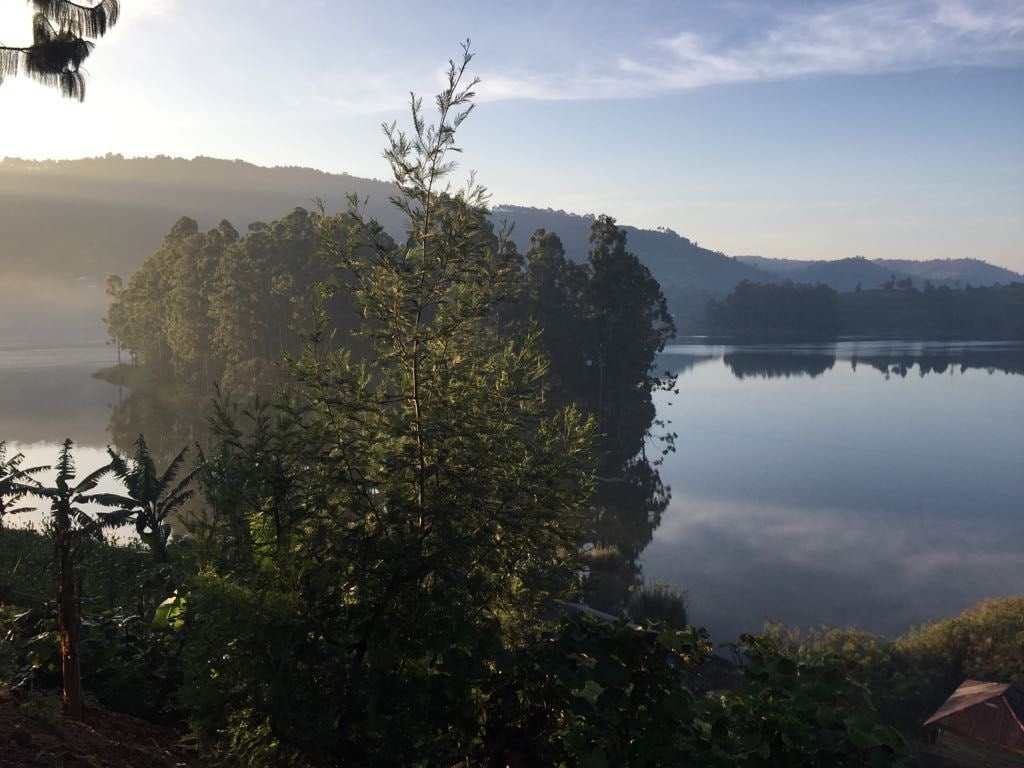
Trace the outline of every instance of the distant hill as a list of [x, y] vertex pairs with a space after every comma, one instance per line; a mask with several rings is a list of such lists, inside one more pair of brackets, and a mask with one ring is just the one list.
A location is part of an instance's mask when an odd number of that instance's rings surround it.
[[894, 278], [898, 281], [910, 277], [916, 286], [922, 287], [927, 280], [937, 287], [943, 285], [954, 287], [970, 285], [983, 286], [1024, 281], [1024, 276], [1007, 269], [975, 259], [911, 260], [869, 260], [861, 256], [830, 261], [803, 261], [753, 256], [739, 256], [738, 260], [772, 275], [775, 280], [784, 279], [802, 283], [824, 283], [841, 292], [854, 290], [858, 285], [865, 289], [877, 287]]
[[[761, 281], [773, 279], [768, 272], [719, 252], [698, 246], [686, 238], [669, 229], [649, 230], [620, 224], [627, 234], [627, 245], [643, 262], [666, 289], [673, 287], [688, 287], [726, 293], [742, 280]], [[506, 205], [494, 206], [491, 217], [498, 223], [505, 221], [514, 225], [512, 236], [521, 251], [525, 251], [531, 234], [538, 228], [544, 228], [559, 235], [570, 258], [581, 261], [586, 259], [589, 248], [588, 240], [590, 227], [595, 216], [582, 216], [561, 211]]]
[[206, 229], [227, 218], [242, 232], [250, 222], [276, 220], [297, 206], [313, 209], [319, 196], [331, 211], [343, 208], [350, 193], [369, 198], [369, 212], [390, 230], [400, 225], [400, 217], [387, 200], [394, 186], [379, 181], [292, 167], [264, 168], [244, 162], [199, 157], [192, 160], [165, 157], [130, 159], [114, 155], [102, 158], [41, 162], [6, 159], [0, 162], [0, 270], [27, 267], [48, 273], [102, 278], [106, 273], [130, 274], [157, 248], [173, 223], [183, 215], [193, 217]]
[[937, 259], [924, 261], [906, 260], [878, 260], [874, 262], [888, 269], [912, 276], [917, 281], [930, 280], [934, 285], [947, 284], [953, 287], [957, 285], [989, 286], [998, 283], [1004, 284], [1024, 281], [1024, 276], [1010, 270], [973, 258], [960, 258], [958, 259]]
[[[130, 274], [158, 245], [173, 223], [184, 214], [193, 217], [205, 229], [226, 218], [242, 231], [252, 221], [277, 219], [296, 206], [312, 208], [319, 197], [331, 211], [343, 209], [350, 193], [366, 200], [368, 214], [377, 218], [394, 237], [402, 235], [403, 218], [388, 200], [394, 189], [390, 183], [304, 168], [265, 168], [242, 162], [199, 157], [193, 160], [164, 157], [129, 159], [113, 155], [102, 158], [41, 162], [6, 159], [0, 162], [0, 230], [5, 248], [0, 253], [0, 268], [26, 267], [76, 276], [101, 277], [108, 273]], [[726, 291], [742, 279], [767, 279], [767, 274], [724, 255], [698, 246], [669, 230], [652, 231], [626, 227], [630, 246], [663, 282]], [[572, 259], [585, 260], [592, 217], [518, 206], [497, 206], [493, 219], [514, 224], [514, 240], [524, 250], [532, 232], [541, 226], [560, 235]]]
[[[102, 287], [106, 274], [130, 275], [159, 245], [173, 223], [183, 215], [194, 217], [203, 228], [211, 228], [225, 218], [243, 233], [250, 222], [276, 220], [297, 206], [313, 209], [320, 198], [330, 212], [343, 209], [351, 193], [366, 201], [366, 211], [395, 236], [404, 235], [402, 215], [388, 202], [394, 186], [387, 182], [296, 167], [263, 168], [246, 162], [201, 157], [190, 160], [166, 157], [131, 159], [110, 155], [102, 158], [39, 162], [7, 158], [0, 162], [0, 336], [0, 343], [51, 337], [54, 328], [65, 328], [76, 338], [104, 338], [98, 319], [105, 305]], [[824, 282], [840, 290], [876, 286], [894, 275], [952, 285], [957, 281], [979, 285], [1024, 279], [1009, 271], [971, 259], [942, 262], [873, 262], [860, 258], [829, 262], [801, 262], [755, 257], [734, 258], [700, 246], [669, 229], [647, 230], [626, 226], [628, 244], [661, 283], [683, 334], [691, 318], [699, 317], [708, 298], [723, 296], [741, 281], [768, 282], [789, 279], [798, 282]], [[591, 216], [502, 204], [494, 208], [493, 220], [513, 225], [513, 238], [523, 251], [533, 231], [541, 227], [559, 234], [571, 259], [585, 260]]]
[[[5, 158], [0, 164], [0, 275], [28, 275], [34, 287], [42, 276], [74, 292], [73, 305], [87, 304], [92, 315], [103, 314], [102, 282], [107, 274], [129, 275], [155, 250], [176, 219], [186, 215], [196, 219], [202, 228], [211, 228], [225, 218], [243, 233], [250, 222], [275, 220], [297, 206], [313, 209], [320, 198], [329, 211], [344, 209], [351, 193], [366, 201], [366, 211], [395, 236], [403, 235], [404, 220], [389, 200], [394, 187], [386, 182], [295, 167], [262, 168], [249, 163], [201, 157], [190, 160], [166, 157], [131, 159], [110, 155], [102, 158], [39, 162]], [[701, 311], [707, 298], [724, 294], [742, 279], [767, 281], [772, 275], [710, 249], [703, 248], [669, 230], [642, 230], [627, 226], [629, 248], [639, 255], [662, 284], [674, 312], [681, 318]], [[560, 235], [571, 258], [585, 260], [592, 217], [518, 206], [498, 206], [492, 218], [513, 225], [513, 238], [524, 251], [533, 231], [541, 226]], [[48, 334], [50, 328], [63, 326], [72, 308], [53, 301], [54, 288], [38, 291], [48, 299], [27, 299], [9, 278], [0, 288], [0, 320], [46, 305], [49, 312], [45, 325], [23, 323], [12, 331], [8, 321], [6, 334], [20, 339]], [[80, 332], [102, 337], [102, 329], [89, 325]]]

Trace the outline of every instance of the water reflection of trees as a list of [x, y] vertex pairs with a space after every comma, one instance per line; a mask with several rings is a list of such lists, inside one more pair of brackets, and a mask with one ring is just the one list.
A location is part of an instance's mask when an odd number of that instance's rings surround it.
[[1019, 350], [955, 350], [948, 352], [928, 352], [921, 354], [883, 355], [869, 355], [851, 358], [852, 367], [862, 364], [868, 365], [889, 378], [893, 376], [905, 378], [916, 369], [920, 378], [930, 374], [947, 374], [957, 372], [963, 374], [970, 370], [981, 370], [991, 374], [998, 372], [1009, 374], [1024, 375], [1024, 354]]
[[622, 464], [614, 476], [601, 476], [594, 494], [588, 520], [588, 551], [586, 557], [589, 574], [585, 587], [586, 602], [591, 606], [612, 613], [619, 613], [627, 607], [631, 593], [644, 582], [638, 558], [651, 541], [671, 498], [671, 489], [663, 483], [658, 470], [647, 457], [640, 455]]
[[207, 400], [201, 397], [190, 397], [157, 389], [140, 388], [133, 390], [112, 410], [109, 427], [114, 446], [123, 453], [131, 453], [135, 441], [140, 434], [144, 434], [151, 452], [158, 464], [165, 463], [186, 445], [205, 444], [207, 435]]
[[752, 378], [785, 378], [805, 376], [814, 378], [832, 369], [836, 361], [835, 353], [804, 353], [764, 351], [741, 351], [724, 353], [723, 360], [737, 379]]
[[[628, 605], [631, 594], [644, 581], [639, 556], [652, 539], [671, 498], [671, 490], [662, 482], [656, 460], [645, 455], [644, 446], [657, 445], [658, 457], [667, 444], [650, 436], [665, 432], [666, 426], [656, 421], [649, 391], [641, 391], [619, 403], [606, 404], [617, 416], [616, 438], [605, 437], [599, 441], [598, 454], [602, 458], [597, 469], [598, 480], [584, 528], [587, 553], [585, 559], [590, 575], [584, 588], [584, 596], [590, 606], [617, 614]], [[210, 398], [206, 395], [146, 387], [133, 390], [112, 411], [109, 427], [114, 445], [123, 452], [130, 452], [138, 434], [144, 434], [158, 465], [166, 464], [183, 446], [206, 445], [209, 433]]]
[[937, 350], [888, 349], [881, 347], [865, 353], [856, 351], [848, 356], [834, 348], [830, 351], [774, 350], [739, 349], [725, 352], [722, 360], [737, 379], [759, 378], [764, 379], [803, 377], [815, 378], [834, 368], [836, 361], [848, 360], [854, 370], [863, 365], [873, 368], [888, 378], [895, 377], [904, 378], [914, 372], [922, 377], [931, 374], [965, 373], [972, 370], [1024, 375], [1024, 351], [1018, 348], [994, 349], [953, 347]]

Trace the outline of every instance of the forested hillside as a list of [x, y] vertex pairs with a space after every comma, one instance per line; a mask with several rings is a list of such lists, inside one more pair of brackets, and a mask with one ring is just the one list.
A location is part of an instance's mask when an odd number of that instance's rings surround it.
[[[262, 168], [245, 162], [200, 157], [192, 160], [166, 157], [127, 159], [117, 155], [67, 161], [34, 162], [8, 158], [0, 162], [0, 227], [7, 247], [0, 253], [0, 271], [19, 276], [20, 290], [0, 288], [0, 304], [12, 313], [29, 303], [49, 306], [62, 320], [24, 332], [44, 337], [68, 325], [64, 317], [97, 317], [103, 303], [102, 286], [107, 274], [130, 275], [159, 247], [164, 235], [181, 216], [189, 216], [204, 230], [225, 219], [244, 231], [251, 222], [276, 220], [297, 206], [312, 210], [321, 199], [329, 212], [345, 209], [347, 195], [355, 194], [366, 201], [366, 215], [377, 219], [392, 237], [402, 237], [404, 225], [389, 202], [394, 186], [380, 181], [293, 167]], [[634, 249], [662, 285], [674, 314], [681, 319], [702, 311], [707, 298], [724, 294], [742, 279], [766, 281], [770, 275], [712, 250], [703, 248], [670, 230], [644, 230], [626, 226], [625, 230]], [[506, 222], [521, 253], [528, 248], [530, 236], [537, 228], [559, 233], [570, 261], [584, 261], [589, 250], [588, 236], [595, 217], [519, 206], [500, 206], [491, 215], [496, 227]], [[66, 225], [56, 229], [48, 224], [55, 217]], [[100, 333], [99, 324], [87, 326], [94, 336]]]
[[[391, 183], [297, 167], [264, 168], [242, 161], [199, 157], [189, 160], [164, 156], [128, 159], [116, 154], [100, 158], [39, 162], [7, 158], [0, 162], [0, 232], [4, 234], [0, 258], [0, 341], [34, 343], [103, 339], [100, 317], [106, 298], [103, 294], [105, 276], [116, 273], [126, 280], [160, 245], [165, 234], [181, 216], [191, 217], [203, 231], [226, 219], [244, 233], [250, 223], [275, 221], [298, 206], [313, 211], [321, 199], [329, 213], [343, 210], [351, 193], [366, 201], [365, 215], [377, 219], [391, 237], [402, 238], [405, 226], [388, 200], [395, 190]], [[970, 259], [931, 262], [871, 261], [860, 257], [833, 261], [802, 262], [756, 257], [732, 257], [699, 245], [669, 229], [648, 230], [623, 225], [632, 248], [661, 285], [681, 333], [694, 332], [702, 321], [707, 300], [720, 299], [742, 281], [824, 283], [840, 291], [876, 287], [894, 276], [898, 280], [910, 276], [923, 287], [925, 279], [939, 285], [1006, 283], [1021, 277], [1007, 270]], [[535, 229], [558, 233], [570, 261], [583, 262], [589, 250], [588, 236], [595, 216], [502, 204], [492, 211], [492, 223], [512, 226], [511, 239], [523, 253]], [[18, 320], [30, 311], [36, 317], [30, 325]]]
[[919, 260], [869, 259], [860, 256], [830, 261], [802, 261], [754, 256], [739, 256], [737, 260], [771, 274], [774, 280], [784, 279], [810, 284], [823, 283], [839, 291], [875, 288], [889, 281], [898, 282], [910, 278], [915, 287], [922, 288], [929, 282], [935, 287], [946, 286], [953, 288], [971, 286], [988, 286], [1022, 281], [1024, 276], [1007, 269], [972, 258]]

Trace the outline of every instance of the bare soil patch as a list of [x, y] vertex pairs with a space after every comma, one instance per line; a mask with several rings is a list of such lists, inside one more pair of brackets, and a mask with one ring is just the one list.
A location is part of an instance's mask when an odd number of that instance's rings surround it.
[[89, 706], [83, 723], [61, 718], [59, 697], [51, 694], [32, 694], [15, 690], [0, 690], [0, 768], [20, 768], [27, 766], [53, 768], [179, 768], [197, 765], [193, 750], [181, 742], [181, 735], [172, 728], [147, 722], [125, 714], [112, 712], [96, 705]]

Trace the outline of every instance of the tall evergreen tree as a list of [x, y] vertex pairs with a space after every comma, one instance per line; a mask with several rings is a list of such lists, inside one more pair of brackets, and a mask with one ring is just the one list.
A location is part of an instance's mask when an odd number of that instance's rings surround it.
[[[412, 764], [430, 752], [434, 739], [446, 745], [463, 717], [475, 718], [470, 668], [476, 647], [514, 634], [549, 609], [576, 577], [578, 532], [589, 489], [588, 425], [571, 408], [549, 417], [539, 396], [546, 365], [534, 334], [508, 339], [494, 322], [499, 306], [517, 289], [518, 262], [486, 229], [484, 189], [472, 184], [456, 192], [447, 187], [456, 130], [472, 109], [472, 85], [465, 82], [469, 51], [460, 65], [451, 64], [448, 86], [438, 98], [439, 122], [431, 126], [414, 100], [412, 133], [387, 126], [388, 152], [396, 183], [395, 203], [407, 216], [408, 238], [396, 244], [355, 206], [341, 224], [331, 216], [321, 223], [324, 255], [340, 272], [328, 296], [348, 293], [361, 319], [355, 333], [365, 356], [339, 345], [324, 310], [308, 350], [296, 366], [297, 382], [283, 412], [254, 411], [250, 427], [219, 418], [220, 442], [204, 463], [204, 489], [215, 513], [217, 580], [190, 597], [197, 657], [217, 659], [213, 691], [208, 667], [195, 672], [195, 698], [210, 718], [248, 719], [245, 728], [268, 727], [282, 749], [294, 749], [309, 762]], [[224, 653], [217, 638], [226, 595], [260, 603], [253, 643], [273, 638], [274, 649]], [[237, 688], [230, 682], [244, 678], [267, 683]], [[311, 689], [322, 692], [315, 708], [309, 700]], [[236, 650], [251, 647], [236, 638]]]
[[[599, 216], [591, 226], [589, 260], [593, 274], [588, 287], [588, 300], [593, 313], [592, 336], [588, 339], [595, 392], [592, 396], [594, 411], [611, 445], [635, 454], [655, 415], [650, 390], [661, 382], [654, 374], [655, 357], [675, 334], [675, 325], [658, 282], [634, 254], [626, 250], [626, 234], [609, 216]], [[630, 458], [630, 454], [615, 456], [616, 465]]]

